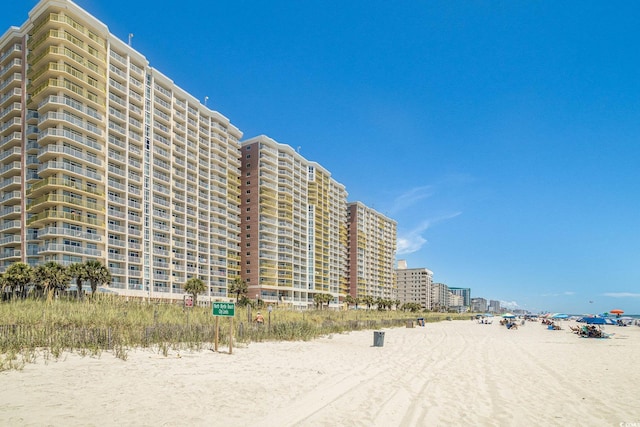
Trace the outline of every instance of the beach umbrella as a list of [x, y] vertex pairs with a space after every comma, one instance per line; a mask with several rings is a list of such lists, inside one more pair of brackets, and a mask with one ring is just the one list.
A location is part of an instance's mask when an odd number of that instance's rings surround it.
[[501, 316], [504, 318], [515, 318], [515, 315], [510, 313], [506, 313]]
[[619, 309], [612, 309], [614, 310], [610, 310], [609, 313], [614, 314], [615, 314], [619, 315], [624, 313], [624, 311]]
[[566, 314], [561, 313], [557, 313], [552, 316], [551, 317], [551, 318], [556, 319], [567, 319], [569, 316]]
[[603, 325], [607, 324], [609, 325], [613, 325], [617, 324], [611, 319], [602, 317], [584, 317], [578, 320], [581, 322], [588, 324]]

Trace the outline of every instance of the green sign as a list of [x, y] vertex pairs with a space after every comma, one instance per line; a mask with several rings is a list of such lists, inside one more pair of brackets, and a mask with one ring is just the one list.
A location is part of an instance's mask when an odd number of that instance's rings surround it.
[[213, 302], [213, 316], [234, 317], [235, 313], [235, 303], [229, 302]]

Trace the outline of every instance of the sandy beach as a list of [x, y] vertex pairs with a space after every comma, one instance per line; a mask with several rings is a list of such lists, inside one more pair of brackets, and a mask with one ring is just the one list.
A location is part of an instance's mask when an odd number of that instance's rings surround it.
[[582, 339], [569, 331], [570, 322], [561, 322], [565, 330], [549, 331], [539, 323], [528, 323], [517, 330], [507, 330], [496, 322], [487, 326], [473, 321], [450, 321], [412, 328], [385, 329], [384, 346], [374, 348], [372, 330], [329, 336], [309, 342], [268, 342], [234, 346], [231, 356], [223, 345], [220, 352], [170, 352], [167, 357], [149, 350], [131, 350], [125, 362], [106, 351], [96, 358], [68, 354], [58, 360], [25, 365], [24, 370], [0, 372], [0, 425], [15, 426], [413, 426], [526, 426], [534, 425], [591, 426], [640, 426], [640, 373], [637, 362], [640, 351], [640, 327], [606, 327], [616, 335], [610, 339]]

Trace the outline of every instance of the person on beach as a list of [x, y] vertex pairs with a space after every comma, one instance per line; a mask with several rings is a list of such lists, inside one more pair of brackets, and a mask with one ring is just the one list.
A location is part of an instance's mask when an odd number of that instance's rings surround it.
[[258, 312], [255, 318], [255, 323], [259, 324], [260, 325], [264, 324], [264, 317], [260, 314], [262, 313]]

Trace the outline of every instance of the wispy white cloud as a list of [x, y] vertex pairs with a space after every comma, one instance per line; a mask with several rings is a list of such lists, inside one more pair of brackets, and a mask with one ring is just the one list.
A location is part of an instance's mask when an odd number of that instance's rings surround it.
[[563, 292], [557, 293], [543, 294], [540, 296], [546, 297], [550, 297], [567, 296], [571, 296], [576, 294], [575, 292], [571, 291], [565, 291]]
[[422, 200], [430, 197], [435, 193], [434, 186], [429, 185], [424, 186], [415, 187], [406, 191], [402, 194], [395, 198], [392, 205], [390, 209], [390, 214], [395, 214], [399, 212], [407, 209]]
[[419, 250], [427, 243], [427, 239], [423, 236], [424, 232], [436, 223], [451, 219], [461, 214], [461, 212], [457, 212], [452, 214], [429, 220], [425, 220], [416, 227], [405, 233], [399, 233], [397, 241], [397, 255], [403, 255], [413, 253]]
[[397, 240], [397, 254], [400, 255], [408, 254], [419, 251], [423, 245], [427, 243], [427, 240], [421, 234], [428, 229], [430, 225], [430, 221], [426, 221], [407, 233], [399, 234]]
[[520, 308], [519, 304], [515, 301], [504, 301], [500, 300], [500, 306], [511, 310]]
[[612, 293], [607, 293], [601, 294], [604, 296], [616, 298], [640, 298], [640, 293], [619, 292], [615, 293], [616, 292]]

